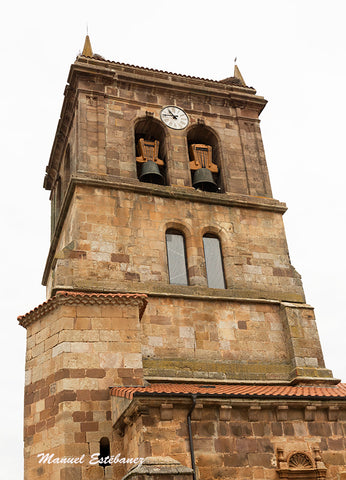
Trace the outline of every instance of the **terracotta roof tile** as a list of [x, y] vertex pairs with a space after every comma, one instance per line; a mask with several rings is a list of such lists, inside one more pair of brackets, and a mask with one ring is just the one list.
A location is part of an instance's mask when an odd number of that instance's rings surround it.
[[253, 397], [257, 398], [274, 397], [290, 398], [303, 397], [336, 398], [346, 400], [346, 384], [339, 384], [335, 386], [322, 387], [316, 386], [273, 386], [269, 385], [265, 386], [257, 385], [211, 385], [189, 384], [177, 384], [166, 383], [162, 384], [153, 384], [149, 386], [129, 387], [113, 387], [111, 390], [111, 395], [131, 399], [135, 396], [175, 395], [173, 396], [197, 394], [203, 396]]
[[80, 56], [83, 58], [97, 60], [127, 68], [133, 68], [155, 73], [156, 72], [161, 74], [177, 76], [183, 78], [216, 83], [221, 83], [238, 86], [249, 89], [254, 90], [254, 88], [243, 85], [240, 84], [239, 80], [235, 77], [229, 77], [225, 79], [219, 80], [212, 79], [184, 74], [177, 73], [158, 69], [120, 62], [115, 61], [106, 59], [100, 55], [95, 54], [91, 57], [81, 54], [76, 58], [77, 62]]
[[140, 309], [140, 317], [143, 313], [147, 302], [147, 295], [143, 294], [117, 293], [102, 293], [67, 291], [57, 291], [55, 295], [47, 300], [24, 315], [18, 317], [18, 322], [25, 327], [34, 320], [54, 309], [57, 305], [71, 301], [74, 301], [81, 304], [100, 303], [105, 303], [103, 302], [112, 303], [118, 301], [116, 300], [123, 302], [127, 300], [136, 300], [141, 302]]

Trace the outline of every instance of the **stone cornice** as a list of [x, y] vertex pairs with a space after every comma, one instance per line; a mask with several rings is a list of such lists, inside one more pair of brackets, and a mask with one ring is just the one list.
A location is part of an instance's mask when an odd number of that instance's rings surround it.
[[[198, 394], [197, 399], [200, 412], [204, 407], [213, 407], [223, 409], [228, 406], [230, 414], [233, 409], [248, 409], [248, 414], [251, 415], [251, 410], [255, 409], [256, 421], [263, 420], [266, 414], [266, 409], [279, 409], [283, 407], [286, 409], [296, 409], [303, 410], [303, 415], [306, 408], [313, 406], [316, 410], [336, 410], [336, 417], [338, 416], [338, 412], [346, 409], [345, 397], [332, 397], [328, 398], [308, 397], [281, 397], [269, 396], [266, 398], [262, 396], [229, 396], [221, 397], [205, 394]], [[114, 426], [115, 430], [122, 436], [126, 426], [133, 424], [140, 415], [144, 414], [148, 414], [150, 406], [159, 408], [168, 404], [175, 408], [177, 407], [190, 409], [192, 394], [166, 394], [140, 395], [130, 398], [117, 397], [111, 394], [112, 399], [113, 413], [115, 413], [114, 407], [118, 402], [122, 404], [122, 408], [118, 415], [114, 416], [115, 421]], [[195, 412], [193, 420], [199, 419], [199, 414]], [[333, 417], [329, 421], [336, 421]]]
[[53, 144], [48, 164], [46, 168], [46, 174], [44, 180], [43, 187], [48, 190], [52, 189], [54, 181], [58, 172], [62, 156], [64, 152], [69, 132], [71, 128], [74, 115], [76, 110], [77, 96], [76, 90], [67, 85], [64, 94], [65, 96]]
[[256, 111], [259, 116], [267, 102], [262, 96], [258, 96], [253, 88], [227, 84], [220, 81], [182, 75], [113, 62], [92, 59], [85, 57], [78, 57], [75, 63], [71, 65], [68, 81], [69, 84], [77, 87], [79, 76], [97, 77], [99, 83], [102, 78], [105, 84], [116, 83], [123, 83], [146, 87], [163, 89], [167, 91], [178, 92], [189, 94], [201, 95], [210, 99], [214, 97], [222, 98], [228, 101], [231, 107], [249, 108]]
[[283, 214], [287, 209], [286, 204], [272, 198], [239, 194], [206, 192], [189, 187], [175, 186], [163, 186], [155, 184], [143, 183], [136, 179], [131, 179], [109, 175], [84, 174], [80, 173], [72, 177], [71, 182], [77, 184], [94, 186], [98, 188], [102, 187], [126, 191], [130, 191], [142, 194], [184, 200], [191, 202], [205, 203], [230, 207], [239, 207], [263, 210], [275, 212]]
[[[76, 91], [76, 96], [81, 94], [86, 95], [90, 95], [104, 99], [109, 99], [116, 102], [120, 104], [124, 104], [138, 106], [145, 106], [149, 108], [161, 108], [161, 104], [145, 102], [138, 99], [134, 99], [122, 98], [114, 94], [97, 91], [91, 89], [83, 88], [78, 88]], [[233, 114], [231, 110], [229, 113], [230, 114], [210, 112], [204, 111], [203, 116], [207, 118], [220, 118], [228, 120], [238, 120], [240, 116]], [[246, 116], [244, 112], [240, 117], [241, 121], [248, 122], [255, 124], [260, 124], [260, 118], [254, 118], [250, 116]], [[202, 113], [194, 108], [185, 107], [186, 112], [191, 115], [199, 115]]]
[[90, 293], [67, 291], [58, 291], [55, 296], [51, 297], [46, 301], [26, 314], [18, 317], [18, 321], [20, 325], [26, 328], [32, 323], [62, 305], [74, 306], [81, 305], [125, 305], [138, 306], [140, 318], [141, 319], [147, 304], [147, 296], [143, 294], [132, 294], [110, 293]]
[[125, 80], [134, 79], [138, 79], [138, 83], [149, 81], [155, 84], [161, 83], [165, 85], [170, 85], [179, 83], [186, 86], [190, 90], [195, 88], [205, 90], [209, 88], [223, 92], [235, 92], [250, 95], [259, 99], [261, 103], [266, 103], [263, 97], [256, 96], [256, 91], [253, 87], [241, 86], [227, 83], [222, 81], [203, 78], [148, 68], [112, 61], [95, 59], [89, 57], [79, 56], [71, 67], [68, 79], [68, 83], [72, 83], [76, 72], [90, 75], [95, 74], [109, 78]]
[[142, 194], [188, 201], [233, 207], [248, 208], [269, 211], [283, 214], [287, 209], [286, 204], [275, 199], [264, 197], [259, 197], [237, 194], [214, 193], [198, 191], [191, 187], [169, 186], [162, 186], [154, 184], [146, 184], [142, 183], [137, 180], [126, 179], [109, 175], [105, 176], [90, 174], [80, 174], [72, 177], [59, 214], [47, 259], [42, 281], [42, 285], [46, 285], [49, 273], [63, 224], [75, 189], [76, 185], [94, 186], [98, 188], [109, 188], [118, 190], [129, 191]]
[[[164, 284], [157, 282], [139, 282], [130, 282], [130, 281], [117, 286], [117, 293], [137, 293], [139, 284], [141, 293], [153, 298], [170, 299], [181, 299], [208, 302], [220, 301], [234, 303], [264, 304], [269, 305], [274, 305], [283, 308], [283, 304], [277, 292], [270, 293], [271, 297], [265, 297], [265, 291], [260, 298], [259, 292], [244, 290], [235, 290], [230, 288], [224, 289], [211, 289], [207, 287], [191, 285], [184, 286], [180, 285]], [[294, 308], [306, 308], [313, 309], [310, 305], [304, 303], [305, 299], [301, 296], [295, 295], [294, 303], [289, 304]], [[58, 285], [53, 288], [52, 293], [62, 290], [70, 291], [65, 285]], [[82, 285], [76, 284], [74, 288], [77, 289], [87, 288], [84, 281]], [[101, 292], [105, 293], [106, 291], [113, 292], [112, 290], [103, 286]], [[286, 292], [285, 296], [289, 295]]]

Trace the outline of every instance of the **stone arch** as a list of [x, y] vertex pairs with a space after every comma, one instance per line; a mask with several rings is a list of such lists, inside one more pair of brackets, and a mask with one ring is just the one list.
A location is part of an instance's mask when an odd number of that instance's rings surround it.
[[202, 227], [201, 232], [202, 237], [209, 234], [213, 235], [219, 238], [222, 244], [225, 245], [227, 242], [227, 237], [226, 233], [224, 229], [216, 225], [208, 225], [210, 226], [206, 226]]
[[185, 224], [181, 222], [171, 221], [166, 223], [165, 223], [163, 229], [165, 233], [168, 230], [174, 230], [179, 231], [183, 233], [186, 241], [190, 241], [189, 240], [192, 236], [192, 232], [190, 228]]
[[[208, 145], [212, 147], [212, 161], [218, 168], [218, 173], [213, 173], [213, 178], [217, 185], [218, 191], [224, 191], [222, 177], [222, 158], [221, 141], [218, 134], [210, 127], [200, 123], [192, 126], [188, 129], [186, 138], [189, 155], [190, 156], [190, 146], [193, 144], [203, 144]], [[193, 174], [192, 176], [192, 183], [193, 181]], [[193, 159], [190, 157], [190, 161]]]
[[[164, 179], [162, 183], [167, 184], [167, 163], [169, 155], [168, 134], [161, 122], [149, 115], [143, 117], [137, 118], [134, 123], [134, 137], [136, 156], [140, 155], [138, 148], [138, 144], [140, 137], [149, 142], [158, 141], [159, 143], [158, 154], [158, 158], [163, 161], [163, 165], [158, 165], [160, 172]], [[136, 162], [137, 174], [137, 178], [139, 178], [143, 164]]]

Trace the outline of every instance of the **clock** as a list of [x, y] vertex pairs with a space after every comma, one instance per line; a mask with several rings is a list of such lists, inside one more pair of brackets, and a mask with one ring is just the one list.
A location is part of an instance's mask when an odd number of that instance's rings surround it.
[[178, 130], [184, 129], [189, 123], [189, 119], [187, 115], [183, 109], [179, 107], [173, 106], [166, 106], [161, 110], [160, 117], [163, 122], [170, 128]]

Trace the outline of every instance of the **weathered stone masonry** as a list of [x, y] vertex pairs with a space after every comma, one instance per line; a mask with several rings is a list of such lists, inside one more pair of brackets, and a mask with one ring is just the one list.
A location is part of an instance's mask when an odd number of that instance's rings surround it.
[[[139, 480], [293, 479], [304, 478], [346, 480], [345, 437], [345, 388], [325, 366], [312, 307], [306, 301], [300, 276], [291, 265], [282, 218], [287, 206], [272, 197], [258, 118], [267, 101], [244, 83], [237, 67], [234, 76], [219, 82], [110, 62], [93, 54], [89, 44], [71, 67], [61, 114], [43, 186], [51, 192], [52, 214], [51, 242], [43, 278], [48, 300], [18, 320], [27, 331], [24, 444], [25, 480], [94, 480], [108, 478]], [[213, 192], [196, 189], [190, 167], [189, 147], [193, 144], [207, 145], [217, 168]], [[162, 184], [140, 182], [141, 165], [136, 163], [138, 139], [158, 142]], [[187, 285], [171, 283], [167, 259], [166, 232], [177, 232], [183, 237]], [[225, 288], [209, 288], [203, 237], [210, 236], [219, 240]], [[87, 460], [107, 444], [112, 456], [146, 459], [138, 466], [120, 462], [108, 465], [90, 465]], [[183, 108], [188, 119], [188, 127], [174, 130], [164, 123], [159, 113], [169, 105]], [[82, 464], [39, 463], [37, 454], [84, 458]]]

